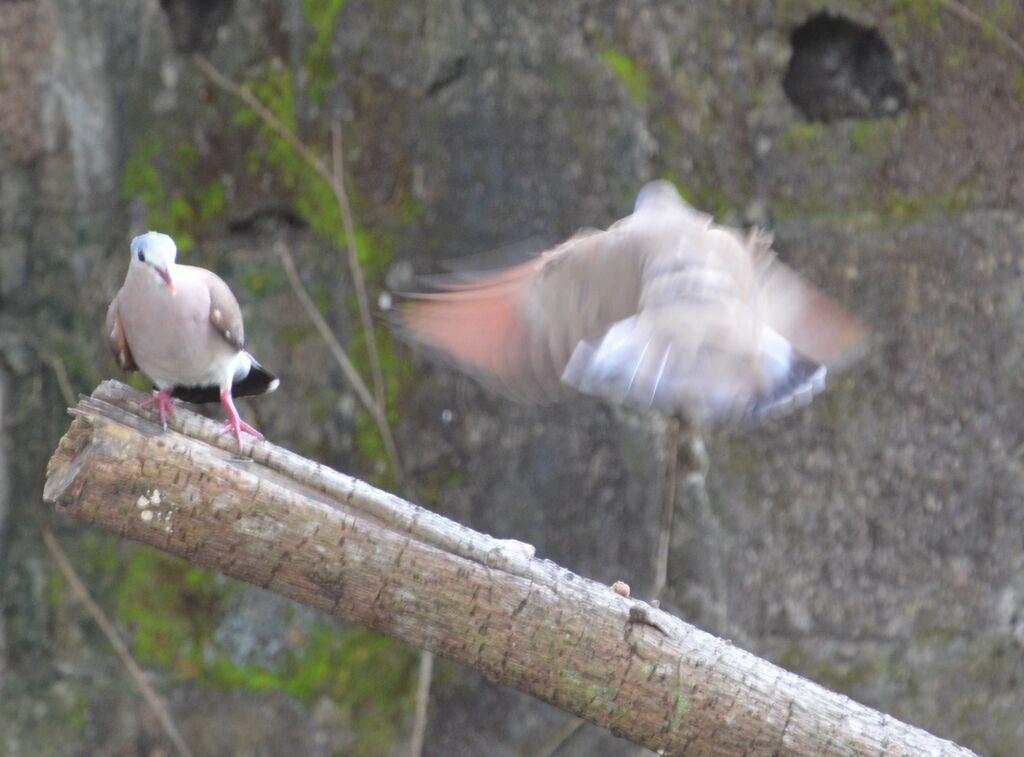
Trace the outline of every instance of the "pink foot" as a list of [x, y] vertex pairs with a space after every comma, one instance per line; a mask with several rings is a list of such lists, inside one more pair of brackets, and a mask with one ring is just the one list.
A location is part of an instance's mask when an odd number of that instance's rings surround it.
[[241, 434], [245, 433], [253, 436], [257, 439], [262, 441], [264, 437], [260, 432], [239, 418], [236, 418], [235, 421], [227, 420], [219, 433], [222, 435], [229, 433], [233, 433], [235, 437], [240, 451], [241, 451]]
[[225, 390], [221, 392], [221, 401], [229, 417], [220, 432], [221, 435], [232, 432], [234, 435], [240, 452], [242, 448], [242, 442], [241, 435], [243, 432], [253, 436], [257, 439], [262, 441], [264, 438], [262, 434], [250, 425], [242, 421], [234, 405], [230, 390]]
[[173, 401], [169, 390], [161, 390], [154, 395], [141, 403], [141, 408], [148, 408], [156, 405], [158, 408], [159, 417], [165, 431], [167, 428], [167, 420], [174, 417], [174, 412]]

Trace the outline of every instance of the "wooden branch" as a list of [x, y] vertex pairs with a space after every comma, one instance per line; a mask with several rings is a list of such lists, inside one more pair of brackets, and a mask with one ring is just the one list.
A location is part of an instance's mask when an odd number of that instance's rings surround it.
[[247, 441], [242, 458], [214, 422], [180, 407], [167, 432], [139, 404], [145, 395], [110, 380], [71, 410], [76, 418], [50, 461], [44, 498], [66, 514], [276, 592], [350, 622], [360, 623], [450, 658], [643, 745], [666, 753], [709, 754], [967, 755], [972, 753], [785, 671], [650, 606], [532, 555], [532, 547], [481, 534], [268, 443]]

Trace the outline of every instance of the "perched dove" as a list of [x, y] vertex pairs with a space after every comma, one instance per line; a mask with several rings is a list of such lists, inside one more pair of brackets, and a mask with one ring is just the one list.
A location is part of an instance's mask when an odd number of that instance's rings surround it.
[[448, 356], [468, 372], [520, 399], [539, 401], [557, 400], [569, 388], [706, 422], [749, 419], [778, 414], [804, 404], [823, 388], [826, 371], [851, 361], [866, 332], [858, 322], [772, 257], [768, 236], [725, 228], [683, 202], [672, 184], [658, 180], [641, 189], [634, 212], [605, 231], [585, 231], [527, 263], [448, 286], [440, 293], [419, 295], [399, 311], [399, 326], [406, 336]]
[[280, 382], [245, 351], [242, 314], [236, 299], [224, 280], [206, 269], [175, 263], [177, 249], [172, 237], [152, 231], [132, 239], [130, 264], [125, 282], [109, 306], [106, 319], [107, 342], [120, 367], [125, 371], [140, 370], [151, 379], [159, 391], [143, 405], [157, 405], [162, 424], [173, 414], [172, 396], [193, 403], [220, 401], [229, 415], [222, 433], [233, 432], [240, 450], [243, 431], [262, 440], [262, 434], [240, 419], [232, 398], [274, 391]]

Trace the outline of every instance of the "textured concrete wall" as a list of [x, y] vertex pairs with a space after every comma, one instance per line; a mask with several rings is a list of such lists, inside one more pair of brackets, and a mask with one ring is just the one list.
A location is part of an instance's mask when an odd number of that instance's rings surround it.
[[[53, 0], [0, 4], [0, 357], [5, 377], [10, 509], [0, 528], [0, 639], [4, 637], [0, 751], [15, 754], [145, 752], [162, 742], [99, 636], [62, 592], [36, 538], [43, 464], [68, 420], [47, 355], [59, 355], [80, 392], [114, 372], [98, 332], [106, 302], [121, 283], [130, 234], [152, 224], [192, 238], [181, 258], [216, 267], [240, 292], [252, 349], [285, 379], [280, 392], [246, 408], [272, 439], [354, 472], [375, 476], [374, 449], [349, 393], [291, 298], [270, 245], [287, 240], [332, 325], [351, 339], [351, 296], [342, 258], [327, 237], [337, 228], [312, 180], [199, 75], [186, 54], [195, 49], [284, 109], [312, 145], [327, 146], [332, 121], [343, 125], [347, 169], [374, 287], [410, 285], [410, 271], [436, 272], [444, 259], [528, 240], [551, 240], [622, 217], [645, 179], [666, 176], [723, 221], [771, 225], [779, 255], [872, 325], [871, 352], [812, 407], [752, 432], [721, 431], [704, 435], [711, 469], [679, 490], [666, 604], [685, 617], [831, 687], [987, 754], [1017, 754], [1024, 745], [1021, 649], [1024, 643], [1020, 365], [1024, 308], [1024, 64], [990, 34], [930, 3], [837, 3], [854, 21], [877, 30], [894, 52], [891, 67], [871, 65], [866, 77], [903, 77], [896, 115], [808, 123], [783, 91], [793, 29], [819, 10], [813, 2], [636, 3], [375, 2], [351, 0], [319, 26], [290, 4], [249, 0], [214, 4]], [[533, 543], [540, 554], [602, 581], [626, 580], [640, 596], [649, 590], [665, 463], [663, 421], [584, 398], [546, 410], [515, 405], [400, 349], [386, 364], [394, 374], [398, 441], [423, 494], [440, 510], [476, 528]], [[286, 655], [310, 655], [318, 618], [255, 590], [227, 588], [206, 577], [164, 596], [151, 587], [185, 585], [184, 569], [141, 558], [129, 546], [61, 523], [63, 537], [90, 585], [158, 676], [196, 752], [320, 753], [396, 748], [408, 734], [410, 689], [412, 656], [396, 649], [370, 659], [394, 672], [382, 701], [331, 678], [307, 689], [277, 666]], [[427, 747], [435, 754], [517, 754], [534, 750], [562, 726], [561, 713], [442, 664], [432, 706]], [[828, 103], [862, 102], [849, 113], [882, 113], [861, 73], [840, 80]], [[988, 0], [971, 5], [985, 22], [1024, 38], [1024, 9]], [[588, 727], [559, 754], [628, 754], [632, 747]], [[382, 677], [339, 652], [330, 665]], [[254, 670], [273, 670], [272, 693], [260, 692]], [[375, 742], [359, 731], [367, 724], [388, 738]]]

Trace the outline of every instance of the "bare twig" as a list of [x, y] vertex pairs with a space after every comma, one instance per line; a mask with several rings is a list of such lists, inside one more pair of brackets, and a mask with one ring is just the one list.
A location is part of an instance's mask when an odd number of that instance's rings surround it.
[[346, 241], [348, 264], [353, 280], [361, 321], [365, 336], [376, 400], [383, 413], [386, 409], [386, 398], [382, 373], [369, 305], [364, 276], [359, 261], [354, 221], [348, 194], [344, 186], [343, 158], [341, 125], [337, 122], [332, 125], [332, 184], [341, 214]]
[[[373, 397], [346, 353], [302, 286], [290, 254], [282, 247], [281, 256], [289, 281], [321, 336], [328, 345], [349, 381], [377, 426], [392, 468], [404, 494], [412, 497], [414, 493], [401, 465], [397, 448], [387, 420], [387, 399], [365, 280], [359, 260], [354, 219], [348, 194], [345, 188], [341, 126], [337, 123], [332, 124], [331, 169], [290, 129], [247, 88], [232, 81], [221, 73], [204, 55], [196, 54], [195, 60], [198, 67], [215, 85], [242, 100], [269, 128], [286, 141], [317, 175], [331, 187], [341, 215], [347, 251], [347, 260], [354, 288], [370, 366]], [[420, 661], [420, 681], [417, 692], [416, 713], [410, 757], [419, 757], [425, 732], [433, 658], [429, 652], [423, 652]]]
[[[655, 571], [651, 599], [659, 601], [666, 587], [673, 532], [674, 513], [677, 507], [683, 506], [688, 509], [688, 525], [715, 534], [717, 538], [707, 539], [707, 543], [721, 545], [724, 540], [721, 524], [712, 506], [707, 488], [709, 461], [703, 437], [698, 428], [684, 424], [678, 419], [670, 417], [664, 439], [667, 454], [665, 480], [654, 564]], [[721, 548], [709, 548], [706, 563], [709, 572], [713, 598], [712, 605], [718, 632], [728, 632], [728, 582]], [[679, 501], [681, 490], [683, 494], [683, 505]]]
[[[346, 241], [348, 262], [355, 287], [362, 326], [365, 336], [376, 402], [381, 416], [385, 419], [381, 434], [389, 448], [394, 451], [392, 462], [405, 496], [413, 496], [410, 485], [397, 459], [397, 449], [386, 421], [386, 394], [364, 279], [358, 255], [352, 209], [344, 185], [343, 150], [341, 124], [336, 122], [332, 124], [332, 173], [334, 180], [334, 189], [341, 214]], [[425, 739], [434, 662], [433, 654], [426, 649], [420, 652], [419, 674], [414, 709], [414, 719], [408, 757], [421, 757]]]
[[[366, 340], [374, 390], [372, 397], [348, 357], [311, 301], [303, 303], [320, 333], [328, 344], [360, 399], [373, 417], [380, 431], [385, 448], [397, 478], [404, 490], [408, 486], [386, 418], [385, 394], [380, 363], [364, 279], [358, 259], [353, 218], [350, 204], [341, 175], [340, 132], [334, 137], [338, 148], [333, 151], [333, 165], [336, 170], [331, 169], [246, 86], [237, 84], [224, 75], [203, 54], [195, 54], [194, 59], [197, 66], [215, 86], [235, 96], [247, 105], [266, 126], [287, 142], [315, 173], [331, 187], [341, 214], [348, 251], [348, 260]], [[298, 284], [297, 292], [302, 288], [292, 263], [290, 277], [293, 288]]]
[[422, 754], [428, 717], [427, 709], [429, 704], [429, 694], [432, 680], [434, 660], [433, 654], [427, 650], [422, 650], [420, 657], [419, 671], [415, 705], [414, 721], [409, 751], [410, 757], [417, 757]]
[[285, 140], [312, 169], [333, 189], [335, 185], [331, 172], [319, 157], [290, 129], [271, 111], [270, 111], [248, 87], [237, 84], [225, 76], [203, 55], [197, 53], [194, 57], [196, 65], [210, 80], [214, 85], [243, 101], [272, 131]]
[[269, 128], [288, 143], [311, 169], [331, 187], [341, 214], [348, 251], [348, 261], [366, 340], [375, 393], [382, 415], [386, 415], [382, 374], [363, 273], [358, 261], [355, 233], [351, 207], [341, 174], [340, 129], [336, 137], [337, 149], [334, 156], [334, 165], [339, 170], [333, 171], [246, 86], [237, 84], [224, 75], [203, 54], [196, 54], [194, 58], [197, 66], [214, 85], [242, 100], [257, 116]]
[[303, 285], [296, 269], [293, 258], [284, 243], [278, 243], [277, 250], [287, 277], [297, 298], [320, 335], [329, 348], [356, 394], [376, 423], [392, 467], [401, 485], [405, 488], [405, 478], [395, 443], [386, 417], [379, 406], [374, 400], [368, 388], [343, 347], [321, 314]]
[[283, 243], [278, 243], [276, 249], [284, 270], [296, 296], [306, 312], [308, 317], [331, 351], [350, 384], [365, 407], [372, 413], [375, 409], [375, 404], [368, 388], [346, 352], [321, 314], [300, 279], [291, 253]]
[[660, 600], [666, 585], [673, 519], [677, 496], [677, 470], [680, 434], [680, 422], [678, 418], [673, 417], [668, 419], [668, 426], [665, 439], [666, 449], [666, 468], [657, 546], [655, 556], [655, 571], [651, 598]]
[[77, 395], [70, 381], [64, 361], [55, 353], [51, 352], [47, 352], [43, 354], [43, 358], [52, 369], [65, 402], [70, 406], [76, 402]]
[[716, 614], [717, 630], [724, 634], [729, 632], [728, 619], [729, 600], [728, 596], [729, 586], [726, 573], [727, 563], [723, 558], [723, 551], [726, 540], [721, 523], [712, 505], [707, 487], [707, 476], [709, 468], [709, 460], [703, 436], [698, 429], [691, 427], [686, 430], [687, 458], [687, 467], [683, 478], [687, 491], [687, 496], [697, 518], [711, 534], [708, 543], [718, 546], [710, 548], [708, 559], [710, 565]]
[[[49, 527], [45, 522], [41, 528], [41, 534], [44, 542], [55, 562], [64, 575], [76, 597], [92, 617], [127, 670], [168, 737], [182, 757], [193, 757], [192, 752], [176, 727], [167, 707], [148, 681], [101, 607], [94, 601]], [[76, 394], [69, 379], [64, 362], [55, 352], [42, 355], [53, 370], [63, 397], [69, 408], [76, 403]]]
[[182, 757], [194, 757], [192, 752], [178, 730], [165, 704], [146, 679], [144, 673], [135, 661], [127, 647], [103, 611], [94, 601], [63, 551], [49, 527], [44, 524], [41, 530], [43, 540], [51, 555], [65, 577], [73, 593], [94, 620], [125, 667], [168, 738]]
[[998, 27], [995, 23], [981, 16], [957, 0], [939, 0], [940, 4], [953, 14], [984, 32], [993, 36], [1013, 52], [1020, 61], [1024, 64], [1024, 46]]

